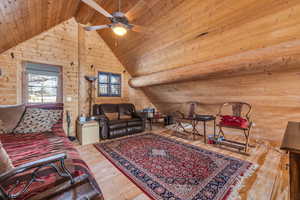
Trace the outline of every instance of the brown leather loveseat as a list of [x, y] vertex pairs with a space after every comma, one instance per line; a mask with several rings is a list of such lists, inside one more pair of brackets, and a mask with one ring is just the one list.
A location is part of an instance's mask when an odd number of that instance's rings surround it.
[[95, 104], [93, 107], [93, 116], [98, 119], [101, 127], [100, 132], [100, 136], [102, 139], [113, 138], [129, 135], [136, 133], [143, 132], [145, 129], [145, 120], [140, 116], [136, 112], [135, 106], [132, 104]]

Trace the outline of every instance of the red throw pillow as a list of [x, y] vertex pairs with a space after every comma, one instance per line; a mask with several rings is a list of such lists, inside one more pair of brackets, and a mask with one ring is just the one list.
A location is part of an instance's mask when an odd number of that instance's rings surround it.
[[247, 122], [249, 121], [241, 117], [226, 115], [222, 116], [221, 117], [220, 125], [226, 126], [230, 126], [244, 128], [248, 128], [249, 123]]

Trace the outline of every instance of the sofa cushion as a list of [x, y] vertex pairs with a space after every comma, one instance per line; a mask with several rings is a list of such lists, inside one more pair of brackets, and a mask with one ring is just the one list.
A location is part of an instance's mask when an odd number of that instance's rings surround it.
[[125, 103], [123, 104], [119, 104], [119, 113], [122, 115], [126, 114], [127, 115], [131, 115], [134, 111], [135, 113], [135, 108], [133, 104], [129, 104]]
[[[65, 161], [66, 167], [70, 172], [74, 179], [75, 178], [83, 174], [88, 174], [88, 181], [92, 184], [93, 188], [98, 194], [99, 198], [90, 198], [93, 199], [99, 199], [103, 200], [102, 194], [91, 172], [85, 162], [81, 159], [79, 154], [76, 149], [67, 137], [63, 137], [57, 136], [51, 133], [36, 133], [34, 134], [15, 134], [17, 135], [9, 134], [4, 134], [0, 135], [0, 140], [3, 144], [14, 166], [15, 167], [42, 159], [54, 155], [65, 153], [67, 154], [67, 158]], [[33, 196], [48, 189], [56, 187], [66, 181], [66, 178], [60, 177], [53, 168], [45, 167], [40, 169], [38, 175], [42, 182], [33, 182], [28, 191], [25, 192], [19, 199], [29, 199]], [[81, 198], [79, 192], [85, 194], [93, 192], [84, 187], [85, 184], [80, 183], [65, 191], [74, 194], [75, 198], [69, 198], [64, 195], [60, 198], [50, 198], [53, 199], [84, 199], [86, 198]], [[4, 189], [8, 189], [12, 188], [16, 180], [30, 180], [32, 171], [26, 171], [15, 177], [11, 177], [7, 182], [2, 185]], [[16, 191], [19, 191], [20, 187], [16, 187]]]
[[127, 120], [128, 126], [142, 126], [143, 122], [141, 119], [137, 118], [132, 118], [134, 119]]
[[15, 127], [16, 127], [20, 120], [25, 110], [25, 105], [16, 105], [14, 106], [0, 106], [0, 133], [11, 133]]
[[62, 114], [62, 110], [40, 109], [42, 108], [27, 108], [24, 115], [21, 120], [17, 127], [15, 128], [14, 133], [30, 133], [47, 132], [51, 131], [54, 124], [56, 124], [61, 118]]
[[111, 120], [118, 120], [119, 118], [119, 114], [117, 113], [107, 113], [105, 114], [108, 119]]
[[120, 119], [124, 119], [127, 120], [132, 118], [132, 116], [130, 115], [123, 114], [125, 115], [120, 115]]
[[110, 129], [114, 129], [125, 128], [127, 127], [127, 121], [125, 120], [111, 120], [110, 119], [109, 124]]
[[105, 114], [108, 113], [117, 113], [119, 112], [118, 105], [118, 104], [101, 104], [100, 107], [101, 107], [101, 111], [105, 113]]
[[0, 141], [0, 174], [1, 174], [13, 168], [12, 162], [11, 161], [6, 151], [3, 147], [2, 143]]

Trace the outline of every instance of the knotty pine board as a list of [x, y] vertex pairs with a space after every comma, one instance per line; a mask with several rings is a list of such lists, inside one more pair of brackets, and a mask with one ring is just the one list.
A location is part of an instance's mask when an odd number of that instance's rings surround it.
[[[76, 21], [72, 18], [39, 35], [16, 46], [0, 54], [0, 66], [3, 74], [0, 78], [0, 105], [17, 104], [22, 103], [22, 81], [23, 61], [37, 62], [62, 66], [63, 76], [63, 84], [64, 106], [65, 110], [71, 111], [72, 121], [71, 133], [74, 135], [75, 131], [75, 120], [80, 113], [88, 114], [87, 87], [87, 82], [84, 78], [85, 75], [97, 75], [98, 71], [118, 72], [122, 74], [122, 97], [107, 98], [105, 97], [100, 98], [95, 96], [95, 103], [125, 103], [130, 102], [137, 103], [137, 108], [140, 109], [146, 106], [152, 105], [140, 89], [133, 89], [128, 87], [128, 80], [130, 76], [101, 38], [96, 32], [86, 32], [78, 25]], [[69, 102], [66, 102], [66, 97], [70, 97], [73, 99]], [[95, 66], [91, 69], [91, 65]]]

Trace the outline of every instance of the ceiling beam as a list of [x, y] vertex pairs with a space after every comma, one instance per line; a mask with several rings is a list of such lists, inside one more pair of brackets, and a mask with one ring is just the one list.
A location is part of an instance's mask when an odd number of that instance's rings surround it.
[[300, 63], [300, 39], [295, 41], [292, 41], [283, 43], [269, 47], [249, 51], [231, 56], [229, 56], [211, 61], [199, 63], [177, 68], [140, 76], [130, 79], [129, 82], [130, 86], [135, 88], [142, 87], [180, 82], [222, 77], [229, 77], [237, 75], [253, 74], [254, 73], [286, 69], [286, 65], [290, 68], [299, 67]]

